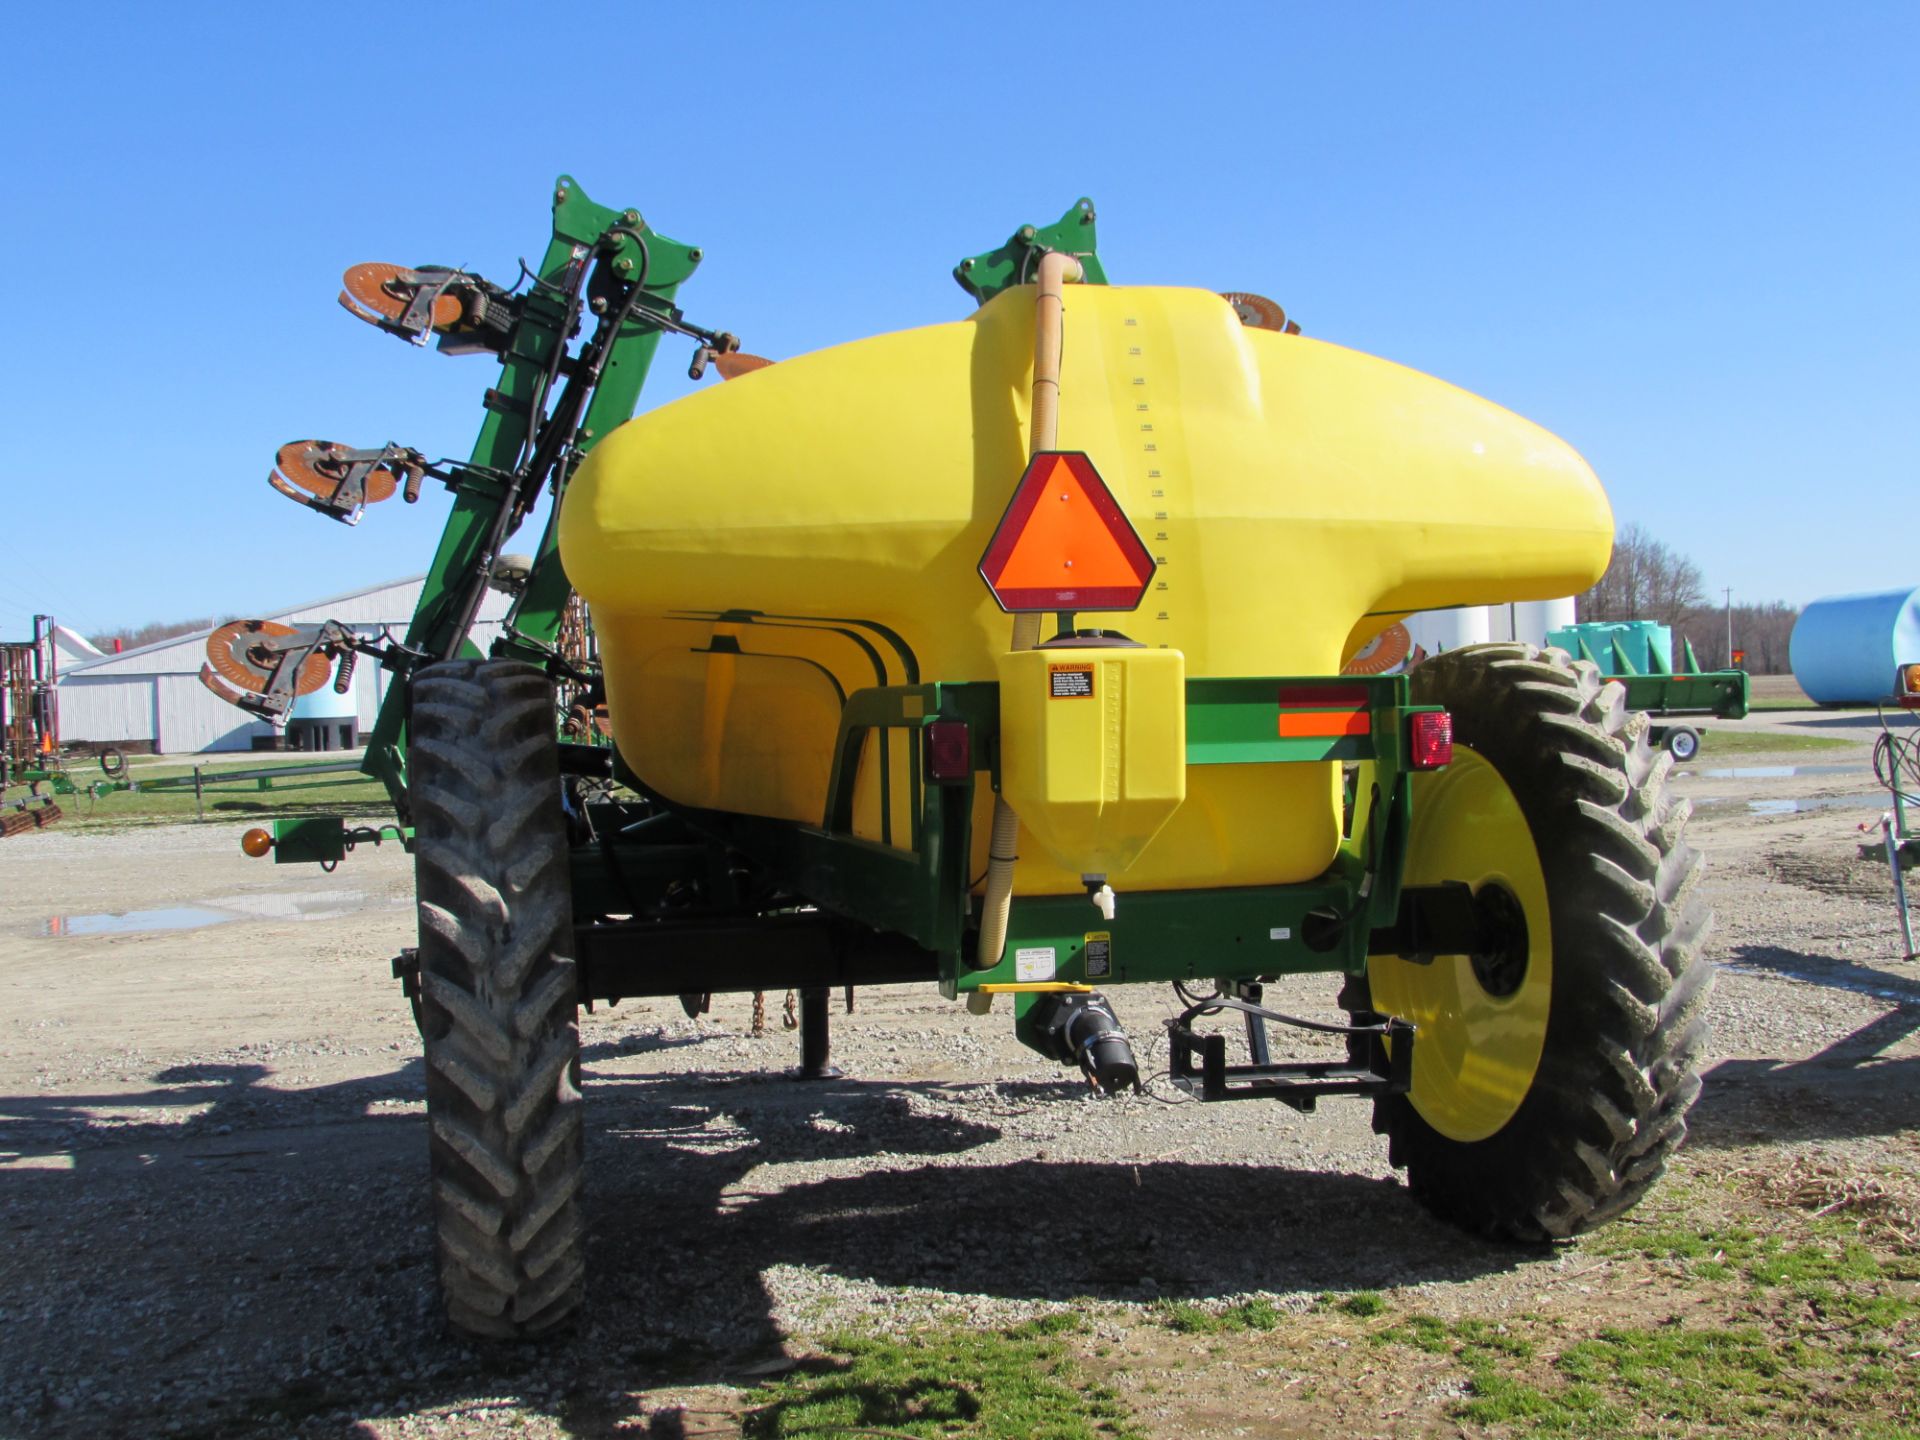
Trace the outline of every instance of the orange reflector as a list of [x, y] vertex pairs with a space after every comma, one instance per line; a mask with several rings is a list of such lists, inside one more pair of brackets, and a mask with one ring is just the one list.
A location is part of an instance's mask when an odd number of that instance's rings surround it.
[[978, 568], [1000, 608], [1007, 612], [1064, 610], [1131, 610], [1138, 606], [1155, 571], [1154, 561], [1088, 457], [1081, 452], [1040, 452], [1030, 462]]
[[271, 851], [275, 842], [270, 832], [263, 828], [255, 827], [247, 830], [241, 837], [241, 848], [246, 855], [253, 858], [263, 857]]
[[1900, 693], [1909, 695], [1920, 694], [1920, 664], [1910, 664], [1900, 667], [1899, 682]]
[[1282, 738], [1331, 737], [1365, 735], [1371, 732], [1371, 716], [1368, 711], [1281, 712], [1278, 722], [1278, 734]]

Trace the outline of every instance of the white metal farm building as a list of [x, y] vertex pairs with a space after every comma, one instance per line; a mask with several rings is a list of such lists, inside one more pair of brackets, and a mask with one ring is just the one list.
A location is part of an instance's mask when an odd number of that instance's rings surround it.
[[[209, 631], [204, 630], [62, 668], [58, 686], [59, 720], [63, 744], [118, 743], [162, 753], [249, 750], [274, 736], [274, 728], [214, 696], [198, 679]], [[402, 637], [413, 613], [424, 577], [417, 576], [259, 616], [289, 625], [335, 620], [370, 638], [385, 630]], [[369, 730], [391, 675], [364, 657], [355, 672], [351, 697], [341, 697], [342, 712], [356, 715], [360, 732]], [[473, 637], [483, 652], [499, 633], [510, 599], [490, 589], [482, 604]], [[318, 694], [332, 701], [330, 686]]]

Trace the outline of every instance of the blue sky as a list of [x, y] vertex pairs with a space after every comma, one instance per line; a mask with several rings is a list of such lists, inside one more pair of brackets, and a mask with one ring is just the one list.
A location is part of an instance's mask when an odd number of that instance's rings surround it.
[[[1623, 521], [1638, 520], [1747, 601], [1920, 583], [1912, 520], [1919, 415], [1920, 5], [1124, 5], [1067, 11], [919, 5], [138, 6], [107, 3], [66, 18], [44, 5], [10, 15], [0, 109], [0, 259], [10, 283], [0, 377], [0, 636], [17, 636], [37, 609], [85, 630], [202, 613], [254, 612], [424, 569], [445, 503], [437, 486], [411, 511], [391, 502], [348, 531], [273, 496], [263, 480], [278, 444], [307, 436], [465, 455], [492, 366], [413, 350], [349, 319], [333, 305], [341, 269], [361, 259], [462, 263], [505, 281], [544, 245], [549, 184], [561, 170], [708, 256], [682, 301], [771, 357], [966, 313], [951, 264], [1091, 194], [1114, 280], [1253, 289], [1278, 298], [1313, 334], [1434, 372], [1555, 429], [1594, 462]], [[642, 406], [684, 394], [684, 346], [666, 348]]]

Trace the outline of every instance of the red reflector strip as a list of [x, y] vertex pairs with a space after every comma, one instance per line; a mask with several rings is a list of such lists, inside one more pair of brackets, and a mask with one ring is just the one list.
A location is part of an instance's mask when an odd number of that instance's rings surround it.
[[1281, 713], [1278, 718], [1278, 734], [1282, 738], [1338, 737], [1370, 734], [1372, 721], [1370, 711], [1297, 711]]
[[1283, 709], [1317, 708], [1322, 709], [1363, 709], [1369, 704], [1369, 690], [1363, 686], [1287, 686], [1279, 689], [1278, 702]]

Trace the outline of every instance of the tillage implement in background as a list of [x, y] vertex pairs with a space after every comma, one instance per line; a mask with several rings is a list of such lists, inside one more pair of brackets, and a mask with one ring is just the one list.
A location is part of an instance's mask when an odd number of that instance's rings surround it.
[[[529, 1336], [564, 1319], [583, 1295], [578, 1005], [675, 995], [695, 1014], [718, 992], [798, 991], [803, 1077], [828, 1073], [829, 1000], [851, 986], [928, 981], [979, 1014], [1005, 999], [1020, 1038], [1109, 1093], [1139, 1085], [1149, 1048], [1109, 996], [1130, 983], [1173, 984], [1182, 1001], [1163, 1038], [1169, 1082], [1201, 1101], [1365, 1096], [1416, 1196], [1474, 1230], [1534, 1241], [1574, 1235], [1633, 1204], [1686, 1132], [1707, 982], [1684, 805], [1619, 687], [1563, 652], [1510, 644], [1461, 648], [1399, 675], [1342, 675], [1360, 648], [1411, 611], [1567, 595], [1605, 567], [1613, 525], [1600, 485], [1571, 448], [1512, 413], [1420, 374], [1310, 337], [1261, 296], [1106, 283], [1088, 200], [955, 268], [971, 315], [768, 363], [676, 304], [702, 253], [560, 180], [546, 255], [512, 287], [446, 267], [355, 266], [341, 303], [387, 332], [500, 361], [472, 456], [436, 460], [409, 446], [297, 441], [280, 450], [272, 486], [336, 521], [443, 484], [452, 512], [406, 636], [371, 642], [341, 627], [228, 626], [210, 645], [208, 682], [265, 717], [366, 662], [393, 672], [364, 766], [387, 783], [418, 872], [419, 943], [394, 962], [424, 1034], [441, 1275], [453, 1325], [474, 1335]], [[726, 381], [629, 420], [662, 336], [681, 336]], [[248, 836], [278, 860], [336, 862], [369, 833], [323, 816]], [[1267, 1005], [1264, 987], [1295, 973], [1325, 974], [1344, 1021], [1295, 1017]], [[502, 636], [483, 657], [468, 637], [487, 585], [514, 594]], [[1332, 1033], [1306, 1060], [1275, 1056], [1275, 1027]], [[506, 555], [511, 536], [551, 498], [529, 560]]]
[[[69, 762], [75, 758], [61, 742], [58, 682], [59, 655], [53, 618], [35, 615], [31, 640], [0, 644], [0, 838], [46, 827], [64, 818], [60, 798], [86, 795], [92, 802], [115, 792], [194, 791], [199, 818], [204, 819], [204, 798], [226, 796], [236, 785], [255, 792], [313, 787], [338, 781], [313, 781], [311, 776], [358, 769], [357, 765], [328, 763], [249, 769], [193, 765], [189, 773], [137, 779], [125, 756], [113, 746], [99, 747], [92, 757], [100, 766], [98, 776]], [[233, 637], [247, 631], [287, 633], [287, 627], [258, 622], [237, 622], [218, 631], [210, 641], [210, 650], [242, 643]], [[330, 673], [324, 657], [310, 661], [319, 667], [313, 689]]]
[[52, 616], [34, 615], [30, 638], [19, 641], [0, 641], [0, 838], [50, 825], [63, 817], [53, 789], [64, 773], [59, 738], [58, 707], [58, 655]]

